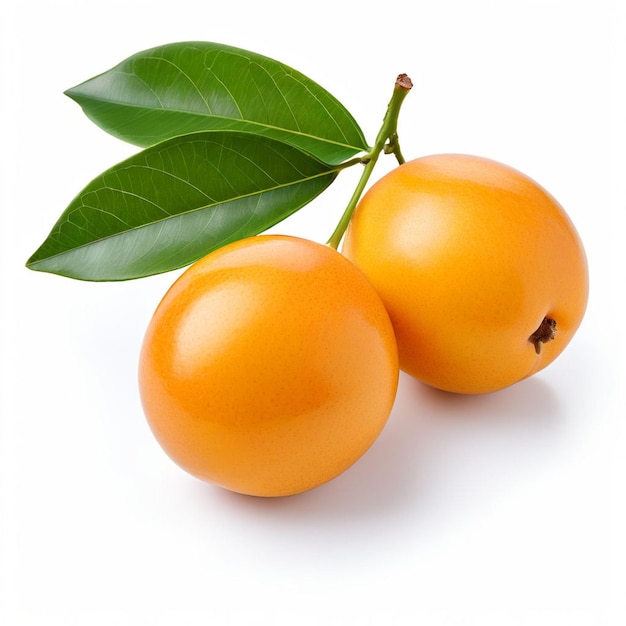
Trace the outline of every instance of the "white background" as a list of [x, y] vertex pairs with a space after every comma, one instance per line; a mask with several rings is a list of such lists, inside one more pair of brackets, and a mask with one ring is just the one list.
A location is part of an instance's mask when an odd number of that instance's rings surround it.
[[[451, 0], [398, 3], [263, 1], [217, 2], [109, 0], [105, 3], [42, 0], [5, 5], [2, 11], [1, 142], [2, 367], [0, 621], [8, 626], [37, 625], [235, 624], [489, 626], [626, 624], [624, 600], [626, 435], [624, 389], [624, 145], [624, 3], [604, 0]], [[62, 92], [144, 48], [191, 39], [216, 41], [250, 49], [288, 63], [321, 83], [348, 107], [373, 142], [398, 72], [408, 72], [416, 85], [403, 106], [399, 131], [406, 158], [451, 150], [496, 158], [531, 174], [562, 202], [577, 226], [590, 257], [591, 295], [588, 313], [576, 338], [559, 360], [535, 378], [490, 396], [468, 398], [438, 393], [402, 376], [396, 407], [382, 436], [360, 462], [330, 484], [293, 498], [266, 500], [234, 495], [189, 477], [166, 458], [146, 426], [137, 397], [136, 359], [146, 322], [175, 274], [121, 284], [89, 284], [25, 270], [24, 264], [74, 195], [97, 174], [137, 150], [98, 130]], [[327, 240], [356, 182], [356, 173], [347, 172], [322, 197], [273, 230]], [[383, 158], [373, 178], [393, 167], [392, 157]]]

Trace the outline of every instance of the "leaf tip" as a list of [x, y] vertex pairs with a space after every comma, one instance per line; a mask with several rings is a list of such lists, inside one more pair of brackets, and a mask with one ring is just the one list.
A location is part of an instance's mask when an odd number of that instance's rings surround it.
[[38, 261], [37, 256], [37, 251], [31, 255], [27, 260], [24, 265], [25, 268], [30, 270], [37, 271], [37, 265]]
[[76, 96], [75, 94], [76, 86], [67, 89], [63, 91], [63, 95], [64, 95], [75, 101], [76, 101]]

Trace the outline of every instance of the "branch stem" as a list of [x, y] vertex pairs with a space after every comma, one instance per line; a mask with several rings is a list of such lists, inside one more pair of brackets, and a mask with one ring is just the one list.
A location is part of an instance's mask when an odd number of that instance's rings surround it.
[[327, 244], [337, 250], [350, 221], [352, 215], [365, 188], [381, 153], [394, 154], [399, 164], [405, 163], [398, 140], [397, 126], [400, 109], [403, 101], [412, 87], [412, 82], [406, 74], [400, 74], [396, 80], [392, 96], [389, 102], [386, 113], [372, 149], [359, 161], [365, 165], [361, 176], [346, 208]]

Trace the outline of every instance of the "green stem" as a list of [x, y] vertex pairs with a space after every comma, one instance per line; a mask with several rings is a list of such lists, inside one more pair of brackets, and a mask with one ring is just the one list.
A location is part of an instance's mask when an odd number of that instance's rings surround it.
[[391, 99], [389, 103], [380, 129], [373, 147], [369, 153], [360, 160], [365, 166], [356, 188], [336, 228], [327, 243], [331, 247], [337, 249], [349, 224], [353, 213], [364, 190], [381, 153], [394, 154], [400, 164], [404, 163], [398, 140], [397, 127], [398, 118], [402, 102], [412, 87], [412, 82], [406, 74], [400, 74], [396, 81]]

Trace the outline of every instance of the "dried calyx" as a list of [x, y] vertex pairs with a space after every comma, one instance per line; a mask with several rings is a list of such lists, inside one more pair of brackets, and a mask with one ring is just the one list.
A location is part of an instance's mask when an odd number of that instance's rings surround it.
[[534, 333], [529, 338], [530, 343], [534, 344], [536, 353], [539, 355], [541, 353], [542, 345], [554, 339], [556, 335], [556, 328], [557, 324], [555, 320], [547, 317], [542, 320], [540, 325]]

